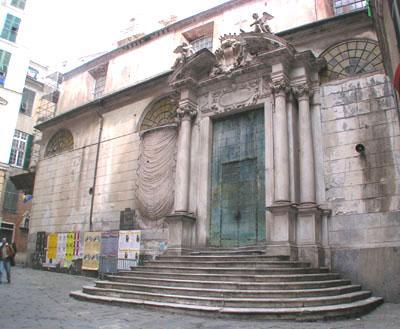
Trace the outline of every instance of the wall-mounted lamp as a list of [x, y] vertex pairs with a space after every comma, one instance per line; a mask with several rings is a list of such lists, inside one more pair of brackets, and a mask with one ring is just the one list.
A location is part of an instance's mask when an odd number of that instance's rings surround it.
[[355, 150], [361, 155], [365, 155], [365, 151], [366, 149], [364, 145], [360, 143], [361, 144], [357, 144], [355, 147]]

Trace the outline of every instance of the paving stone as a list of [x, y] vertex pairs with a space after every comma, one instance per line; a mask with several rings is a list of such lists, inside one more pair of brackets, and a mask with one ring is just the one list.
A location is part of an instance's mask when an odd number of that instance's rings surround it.
[[12, 269], [12, 285], [0, 284], [0, 295], [3, 301], [7, 299], [7, 305], [0, 303], [0, 328], [9, 329], [38, 328], [55, 329], [61, 328], [68, 329], [123, 329], [127, 328], [136, 329], [201, 329], [205, 328], [214, 329], [236, 328], [241, 329], [343, 329], [356, 329], [360, 328], [369, 329], [396, 329], [400, 327], [400, 304], [384, 304], [371, 313], [359, 319], [324, 322], [299, 323], [278, 321], [263, 321], [214, 319], [206, 317], [200, 317], [130, 308], [81, 302], [71, 299], [68, 295], [70, 291], [80, 289], [82, 285], [90, 284], [94, 280], [89, 278], [16, 267]]

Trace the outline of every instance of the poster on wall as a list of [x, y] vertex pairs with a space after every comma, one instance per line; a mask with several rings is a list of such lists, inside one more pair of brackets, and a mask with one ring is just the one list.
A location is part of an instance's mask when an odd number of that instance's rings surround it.
[[101, 256], [104, 257], [117, 257], [118, 255], [118, 250], [119, 232], [117, 231], [112, 231], [108, 232], [102, 232], [101, 237]]
[[139, 259], [140, 249], [141, 235], [141, 231], [137, 230], [123, 230], [119, 231], [118, 254], [118, 269], [129, 270], [131, 266], [137, 266]]
[[72, 262], [74, 254], [74, 242], [75, 234], [72, 232], [70, 232], [66, 234], [66, 249], [65, 254], [64, 267], [69, 268], [72, 264]]
[[84, 232], [84, 236], [83, 257], [82, 270], [98, 270], [99, 266], [99, 259], [101, 248], [101, 232]]
[[57, 248], [57, 250], [56, 263], [62, 265], [60, 266], [64, 266], [64, 263], [66, 251], [67, 233], [58, 233]]
[[78, 231], [79, 232], [74, 232], [74, 250], [73, 259], [82, 259], [83, 257], [83, 253], [84, 237], [82, 232]]
[[58, 237], [57, 233], [51, 233], [48, 235], [47, 242], [46, 262], [46, 265], [51, 266], [55, 266], [56, 262], [57, 252], [57, 241]]

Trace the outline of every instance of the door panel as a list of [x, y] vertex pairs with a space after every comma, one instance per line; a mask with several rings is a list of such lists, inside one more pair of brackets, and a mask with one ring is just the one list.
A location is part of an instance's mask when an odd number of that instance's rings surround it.
[[211, 209], [210, 243], [215, 246], [223, 246], [227, 247], [254, 244], [265, 239], [265, 192], [264, 173], [265, 169], [264, 152], [264, 123], [263, 110], [256, 110], [233, 116], [219, 120], [214, 123], [213, 146]]

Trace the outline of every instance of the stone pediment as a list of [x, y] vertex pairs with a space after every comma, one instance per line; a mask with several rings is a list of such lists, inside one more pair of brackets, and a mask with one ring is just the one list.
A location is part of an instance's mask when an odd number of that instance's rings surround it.
[[180, 54], [173, 67], [174, 71], [169, 80], [171, 85], [175, 87], [186, 83], [197, 84], [198, 82], [215, 78], [228, 77], [236, 71], [250, 70], [255, 69], [261, 64], [265, 65], [271, 57], [279, 57], [283, 54], [295, 54], [295, 49], [283, 39], [271, 33], [259, 32], [243, 32], [239, 34], [226, 34], [220, 37], [221, 46], [213, 54], [207, 49], [203, 49], [198, 52], [193, 54], [182, 45], [178, 47], [176, 52]]

